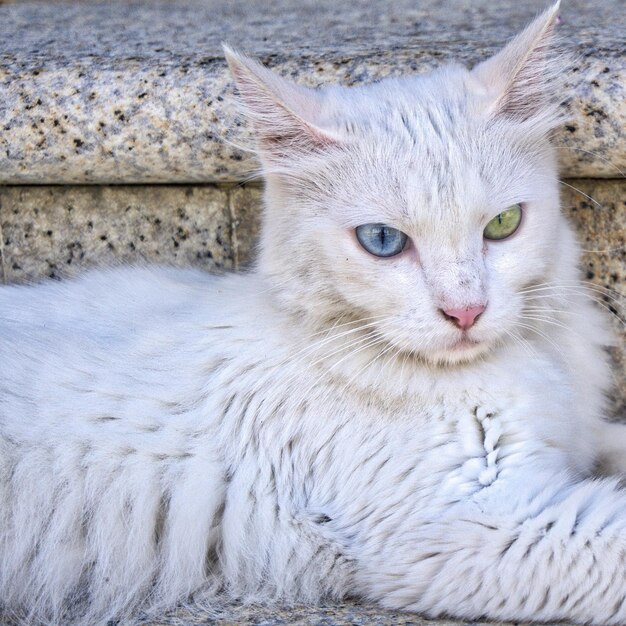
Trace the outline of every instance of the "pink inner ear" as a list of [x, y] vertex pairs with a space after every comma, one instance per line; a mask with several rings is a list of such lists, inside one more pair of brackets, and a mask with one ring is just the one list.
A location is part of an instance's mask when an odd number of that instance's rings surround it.
[[247, 115], [258, 134], [261, 148], [269, 156], [284, 158], [291, 154], [307, 152], [326, 148], [338, 142], [332, 132], [323, 129], [316, 124], [322, 104], [321, 95], [315, 91], [296, 85], [279, 76], [257, 62], [226, 50], [227, 59]]
[[557, 3], [536, 19], [498, 53], [475, 67], [472, 73], [488, 91], [494, 104], [494, 113], [501, 114], [523, 120], [542, 115], [552, 109], [552, 101], [562, 69], [562, 62], [553, 49], [554, 28], [558, 22]]
[[312, 125], [289, 112], [285, 112], [281, 115], [277, 115], [273, 118], [265, 118], [261, 120], [251, 118], [259, 137], [259, 145], [270, 156], [287, 158], [291, 155], [310, 153], [326, 149], [338, 143], [336, 139], [322, 130]]

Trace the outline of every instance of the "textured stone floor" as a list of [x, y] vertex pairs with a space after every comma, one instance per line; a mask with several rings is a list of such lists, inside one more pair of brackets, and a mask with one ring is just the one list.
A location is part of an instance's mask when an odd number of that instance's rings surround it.
[[[155, 619], [148, 618], [140, 619], [131, 626], [574, 626], [563, 623], [547, 622], [542, 624], [456, 620], [450, 619], [430, 620], [415, 614], [384, 610], [374, 606], [348, 601], [341, 604], [311, 607], [307, 606], [298, 606], [282, 609], [259, 606], [233, 606], [219, 610], [179, 608]], [[0, 621], [0, 626], [19, 626], [13, 622]]]
[[[443, 620], [428, 620], [414, 614], [388, 611], [372, 606], [347, 602], [335, 606], [317, 607], [297, 607], [286, 610], [279, 610], [256, 606], [248, 607], [232, 607], [213, 615], [204, 611], [180, 610], [156, 620], [146, 622], [140, 626], [308, 626], [521, 626], [512, 623], [498, 622]], [[554, 622], [543, 626], [560, 626]]]

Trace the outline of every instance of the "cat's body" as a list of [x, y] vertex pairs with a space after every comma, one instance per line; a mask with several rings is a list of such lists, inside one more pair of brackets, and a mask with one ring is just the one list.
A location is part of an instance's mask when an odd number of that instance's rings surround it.
[[[57, 599], [71, 597], [80, 576], [97, 591], [88, 608], [100, 617], [159, 580], [155, 600], [172, 602], [217, 581], [250, 598], [317, 601], [321, 596], [359, 592], [389, 605], [437, 612], [457, 605], [460, 614], [532, 615], [508, 589], [515, 579], [485, 593], [494, 603], [509, 597], [511, 605], [490, 606], [480, 594], [495, 555], [515, 539], [527, 520], [543, 514], [542, 528], [562, 518], [560, 507], [546, 513], [544, 501], [565, 501], [575, 478], [590, 474], [598, 454], [588, 402], [574, 394], [566, 361], [575, 362], [566, 341], [559, 341], [563, 356], [539, 342], [508, 346], [470, 368], [442, 369], [364, 351], [340, 350], [356, 325], [339, 326], [309, 342], [275, 307], [265, 282], [255, 277], [219, 279], [196, 272], [173, 270], [117, 270], [33, 289], [19, 287], [2, 290], [2, 372], [2, 415], [19, 415], [21, 420], [3, 421], [3, 500], [15, 506], [3, 508], [2, 598], [31, 603], [39, 588], [55, 583]], [[565, 571], [525, 580], [532, 603], [538, 597], [533, 582], [543, 594]], [[465, 598], [465, 605], [436, 584], [436, 572]], [[625, 497], [611, 492], [612, 507], [594, 527], [601, 526]], [[93, 323], [92, 306], [102, 292], [111, 296], [98, 306], [97, 325]], [[540, 529], [533, 529], [523, 545], [542, 539]], [[597, 484], [587, 495], [593, 501], [604, 490]], [[559, 550], [556, 530], [545, 546]], [[522, 558], [508, 574], [521, 575]]]
[[[492, 125], [479, 110], [489, 93], [476, 87], [476, 76], [454, 68], [428, 78], [364, 88], [351, 107], [342, 91], [331, 91], [325, 106], [308, 108], [304, 91], [291, 88], [251, 62], [231, 56], [231, 66], [259, 134], [269, 186], [259, 271], [246, 276], [211, 277], [193, 270], [123, 269], [91, 273], [72, 282], [0, 289], [0, 600], [5, 611], [32, 618], [93, 623], [194, 598], [210, 604], [225, 596], [264, 601], [315, 601], [352, 595], [427, 614], [524, 619], [566, 619], [607, 624], [626, 623], [626, 495], [613, 479], [591, 478], [599, 461], [618, 471], [626, 467], [626, 435], [600, 420], [608, 376], [602, 345], [608, 340], [605, 323], [576, 282], [576, 244], [558, 209], [554, 160], [545, 136], [555, 117], [535, 111]], [[366, 256], [352, 233], [359, 224], [385, 221], [404, 226], [412, 241], [394, 260]], [[525, 202], [523, 230], [507, 241], [483, 242], [483, 223], [513, 202]], [[555, 11], [536, 22], [519, 41], [541, 39]], [[520, 112], [512, 94], [497, 115]], [[358, 139], [361, 131], [382, 137], [378, 144]], [[430, 120], [426, 140], [418, 136], [423, 119]], [[459, 310], [481, 311], [468, 322]]]

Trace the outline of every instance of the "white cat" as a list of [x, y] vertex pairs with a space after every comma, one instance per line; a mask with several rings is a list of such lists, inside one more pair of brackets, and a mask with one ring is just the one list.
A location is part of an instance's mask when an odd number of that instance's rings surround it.
[[609, 340], [606, 325], [578, 283], [577, 244], [559, 209], [556, 164], [547, 136], [560, 119], [553, 95], [561, 64], [550, 49], [557, 4], [495, 56], [469, 71], [455, 65], [425, 74], [351, 89], [331, 87], [316, 91], [295, 86], [251, 60], [227, 51], [229, 64], [257, 137], [268, 189], [257, 272], [217, 278], [195, 270], [125, 269], [89, 273], [75, 281], [0, 289], [0, 597], [4, 612], [28, 622], [104, 623], [190, 601], [216, 603], [225, 598], [267, 602], [316, 601], [350, 595], [429, 615], [626, 624], [626, 495], [616, 479], [592, 477], [597, 462], [625, 468], [626, 429], [601, 421], [607, 370], [602, 345]]

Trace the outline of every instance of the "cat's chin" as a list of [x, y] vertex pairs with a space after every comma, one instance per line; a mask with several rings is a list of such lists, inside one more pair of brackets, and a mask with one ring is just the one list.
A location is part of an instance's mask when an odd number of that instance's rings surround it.
[[461, 365], [459, 364], [470, 363], [482, 357], [492, 349], [492, 344], [487, 341], [479, 341], [470, 339], [464, 336], [455, 341], [445, 348], [432, 352], [426, 355], [427, 360], [438, 366]]

